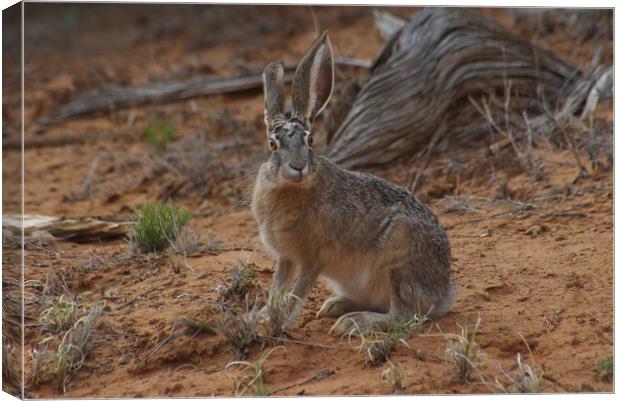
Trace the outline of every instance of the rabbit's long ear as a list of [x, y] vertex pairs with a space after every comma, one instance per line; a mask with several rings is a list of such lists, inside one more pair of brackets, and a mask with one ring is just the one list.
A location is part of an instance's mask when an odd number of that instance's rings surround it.
[[327, 32], [328, 31], [324, 31], [303, 58], [297, 67], [292, 87], [292, 93], [293, 109], [296, 116], [300, 118], [306, 123], [311, 124], [316, 117], [323, 109], [327, 104], [331, 96], [334, 85], [334, 66], [332, 48]]
[[283, 118], [284, 114], [284, 93], [285, 89], [284, 84], [284, 68], [281, 60], [278, 60], [271, 63], [264, 68], [263, 75], [264, 103], [264, 113], [265, 121], [268, 127], [277, 119]]

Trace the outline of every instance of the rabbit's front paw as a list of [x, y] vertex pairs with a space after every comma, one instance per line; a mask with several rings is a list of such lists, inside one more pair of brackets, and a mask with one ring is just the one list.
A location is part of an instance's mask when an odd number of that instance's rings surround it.
[[357, 331], [362, 332], [374, 329], [384, 329], [388, 326], [389, 318], [387, 314], [372, 312], [351, 312], [340, 317], [332, 327], [329, 332], [330, 334], [339, 336]]
[[321, 308], [317, 313], [316, 318], [328, 317], [332, 317], [336, 318], [353, 311], [359, 308], [353, 301], [343, 296], [337, 296], [329, 298], [325, 301]]

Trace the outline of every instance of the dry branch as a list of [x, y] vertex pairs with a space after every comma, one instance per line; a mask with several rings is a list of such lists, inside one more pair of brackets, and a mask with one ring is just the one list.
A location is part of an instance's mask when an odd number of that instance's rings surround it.
[[[495, 116], [498, 125], [522, 123], [523, 111], [530, 115], [541, 115], [543, 102], [554, 108], [572, 93], [570, 108], [572, 112], [579, 112], [594, 81], [582, 79], [584, 74], [576, 68], [548, 51], [531, 44], [508, 30], [494, 20], [473, 10], [449, 8], [428, 8], [416, 14], [386, 45], [374, 64], [371, 75], [357, 96], [347, 116], [333, 136], [327, 155], [344, 167], [355, 168], [386, 164], [403, 157], [410, 157], [423, 149], [434, 135], [440, 135], [442, 144], [464, 144], [489, 133], [491, 128], [488, 121], [477, 112], [471, 101], [486, 98], [510, 97], [512, 112]], [[578, 82], [586, 90], [574, 91]]]
[[56, 123], [79, 116], [103, 113], [122, 108], [139, 106], [147, 104], [157, 104], [186, 99], [200, 96], [238, 92], [261, 87], [262, 83], [260, 74], [251, 74], [253, 75], [227, 78], [209, 78], [186, 82], [176, 83], [155, 83], [133, 88], [129, 88], [117, 86], [109, 86], [90, 92], [55, 110], [47, 116], [38, 120], [40, 124], [46, 125]]
[[[137, 87], [130, 88], [111, 85], [89, 92], [78, 98], [54, 110], [48, 115], [38, 120], [38, 124], [47, 125], [57, 123], [80, 116], [101, 114], [124, 108], [153, 104], [161, 104], [203, 96], [234, 93], [262, 89], [262, 71], [246, 75], [230, 77], [209, 77], [186, 82], [162, 83], [152, 83]], [[337, 59], [335, 64], [368, 69], [370, 65], [369, 61], [349, 58]], [[295, 71], [296, 65], [285, 65], [286, 74], [285, 78], [286, 83], [292, 81], [291, 73]]]
[[277, 388], [271, 391], [271, 395], [275, 394], [275, 393], [284, 391], [320, 380], [335, 374], [334, 370], [324, 370], [317, 373], [314, 373], [309, 377], [298, 382]]
[[[30, 150], [39, 148], [54, 147], [61, 147], [69, 145], [74, 145], [94, 143], [101, 140], [116, 142], [124, 142], [126, 143], [135, 141], [135, 135], [125, 131], [118, 132], [100, 131], [89, 131], [88, 136], [83, 132], [77, 132], [73, 131], [51, 136], [31, 136], [26, 139], [24, 145], [26, 150]], [[3, 149], [12, 150], [21, 150], [22, 144], [22, 138], [20, 134], [17, 138], [4, 140], [2, 142]]]
[[381, 35], [385, 40], [389, 40], [391, 38], [401, 29], [406, 25], [406, 21], [391, 14], [387, 12], [377, 11], [379, 10], [374, 10], [373, 14], [375, 19], [375, 24]]

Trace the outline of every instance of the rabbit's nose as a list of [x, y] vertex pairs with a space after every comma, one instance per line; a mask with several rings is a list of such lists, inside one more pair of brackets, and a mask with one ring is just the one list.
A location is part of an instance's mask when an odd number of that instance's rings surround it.
[[295, 164], [293, 162], [289, 162], [289, 167], [294, 170], [301, 173], [304, 169], [306, 166], [306, 164], [305, 163], [301, 165]]

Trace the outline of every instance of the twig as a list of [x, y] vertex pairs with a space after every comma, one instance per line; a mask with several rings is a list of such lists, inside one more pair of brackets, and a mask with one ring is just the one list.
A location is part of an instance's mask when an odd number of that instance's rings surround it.
[[290, 343], [305, 345], [322, 348], [325, 349], [340, 349], [340, 348], [333, 346], [318, 343], [301, 341], [302, 340], [289, 339], [281, 337], [263, 336], [261, 336], [262, 338]]
[[414, 179], [410, 187], [410, 192], [415, 193], [418, 183], [420, 177], [425, 171], [428, 167], [430, 163], [431, 159], [430, 157], [435, 147], [442, 132], [442, 130], [437, 130], [435, 134], [432, 137], [430, 142], [426, 148], [425, 160], [423, 166], [417, 171]]
[[539, 215], [540, 218], [559, 217], [568, 217], [585, 218], [586, 214], [580, 212], [576, 212], [569, 210], [565, 210], [567, 211], [556, 211], [543, 213]]
[[334, 370], [325, 370], [320, 372], [313, 374], [308, 378], [296, 383], [278, 388], [272, 391], [271, 394], [275, 394], [275, 393], [283, 391], [310, 383], [314, 381], [320, 380], [335, 374]]
[[186, 368], [190, 367], [194, 369], [193, 372], [213, 373], [221, 370], [225, 368], [226, 365], [217, 366], [209, 368], [198, 368], [194, 365], [189, 363], [178, 366], [174, 371], [176, 373], [184, 368]]
[[314, 33], [314, 37], [318, 37], [320, 33], [320, 25], [316, 14], [312, 6], [307, 6], [307, 8], [312, 17]]
[[[107, 132], [89, 131], [88, 134], [81, 132], [69, 132], [51, 137], [34, 137], [28, 139], [28, 149], [52, 147], [62, 147], [67, 145], [93, 143], [104, 140], [108, 141], [130, 143], [135, 141], [135, 136], [127, 132]], [[17, 150], [21, 149], [22, 142], [21, 137], [17, 140], [10, 140], [2, 141], [2, 149]]]
[[568, 146], [571, 150], [577, 164], [579, 171], [578, 175], [573, 182], [574, 184], [580, 177], [587, 177], [588, 175], [587, 171], [581, 162], [579, 157], [572, 137], [567, 134], [565, 129], [561, 126], [559, 126], [561, 133], [562, 131], [563, 138]]
[[174, 321], [171, 328], [171, 333], [154, 347], [140, 362], [138, 363], [142, 365], [146, 363], [154, 354], [160, 350], [169, 342], [183, 335], [185, 335], [185, 331], [176, 332], [174, 331], [177, 323], [178, 322]]
[[608, 344], [613, 345], [613, 340], [610, 339], [604, 336], [600, 333], [596, 333], [596, 336], [601, 339], [607, 342]]
[[96, 171], [99, 166], [100, 162], [100, 155], [101, 154], [97, 153], [85, 178], [82, 188], [79, 192], [75, 192], [69, 195], [70, 200], [82, 200], [89, 197], [92, 192], [92, 186]]
[[494, 214], [487, 216], [455, 223], [449, 226], [446, 226], [445, 229], [448, 230], [452, 229], [458, 226], [467, 224], [480, 222], [488, 219], [492, 219], [498, 217], [510, 214], [514, 212], [515, 211], [509, 210], [511, 211], [507, 211]]
[[168, 283], [155, 286], [142, 293], [134, 298], [130, 301], [118, 307], [120, 308], [117, 309], [123, 309], [132, 306], [141, 300], [149, 294], [155, 291], [161, 290], [165, 285], [166, 285], [173, 281], [171, 279]]
[[373, 10], [373, 13], [375, 21], [375, 25], [379, 31], [383, 39], [387, 40], [393, 36], [397, 32], [404, 27], [407, 22], [406, 21], [387, 12]]
[[[213, 77], [203, 78], [187, 82], [153, 83], [131, 88], [118, 86], [109, 86], [96, 90], [91, 91], [76, 99], [54, 110], [48, 115], [37, 121], [43, 126], [50, 125], [81, 116], [108, 113], [112, 110], [145, 105], [159, 104], [205, 96], [236, 93], [262, 88], [262, 70], [246, 75], [227, 77]], [[370, 67], [370, 62], [364, 60], [336, 59], [334, 63], [365, 68]], [[295, 71], [296, 65], [285, 65], [285, 71], [290, 72]], [[292, 74], [285, 74], [285, 82], [292, 82]]]

